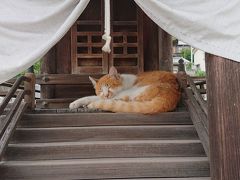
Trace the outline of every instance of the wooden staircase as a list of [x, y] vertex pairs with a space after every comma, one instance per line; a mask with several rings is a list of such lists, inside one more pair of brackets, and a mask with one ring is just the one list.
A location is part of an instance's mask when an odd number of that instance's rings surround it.
[[197, 134], [189, 116], [188, 112], [184, 111], [172, 112], [151, 116], [128, 114], [104, 113], [62, 113], [42, 112], [28, 113], [23, 116], [8, 146], [3, 160], [0, 165], [0, 171], [1, 179], [149, 179], [172, 180], [209, 180], [209, 163]]

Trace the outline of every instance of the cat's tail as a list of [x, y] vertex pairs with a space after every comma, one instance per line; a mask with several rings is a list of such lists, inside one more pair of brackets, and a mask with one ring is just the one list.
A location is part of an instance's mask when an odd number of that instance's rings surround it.
[[175, 109], [177, 105], [179, 98], [177, 95], [176, 98], [171, 97], [171, 98], [156, 97], [153, 99], [149, 101], [139, 102], [141, 101], [130, 101], [114, 100], [108, 99], [110, 100], [103, 100], [95, 102], [90, 105], [90, 108], [95, 108], [107, 111], [117, 112], [130, 113], [152, 114], [163, 112], [171, 111]]

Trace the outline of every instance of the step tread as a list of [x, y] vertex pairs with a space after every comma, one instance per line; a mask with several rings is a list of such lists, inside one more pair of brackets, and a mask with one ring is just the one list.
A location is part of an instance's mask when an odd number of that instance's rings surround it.
[[49, 160], [29, 161], [3, 161], [3, 166], [26, 166], [51, 165], [56, 165], [58, 166], [72, 164], [92, 164], [99, 163], [97, 164], [116, 163], [132, 163], [136, 162], [137, 163], [156, 162], [172, 163], [175, 162], [208, 162], [208, 158], [206, 157], [151, 157], [149, 158], [108, 158], [88, 159], [77, 159], [57, 160]]
[[163, 113], [155, 115], [144, 115], [124, 113], [100, 113], [102, 114], [96, 113], [73, 113], [51, 114], [47, 113], [43, 114], [25, 114], [19, 126], [24, 127], [47, 127], [70, 126], [96, 126], [119, 125], [147, 125], [170, 124], [192, 124], [189, 113], [187, 112], [170, 112], [166, 113]]
[[72, 130], [76, 129], [76, 130], [93, 129], [133, 129], [131, 128], [138, 129], [151, 129], [168, 128], [194, 128], [194, 126], [192, 125], [144, 125], [138, 126], [129, 125], [125, 126], [103, 126], [79, 127], [58, 127], [40, 128], [29, 128], [19, 127], [15, 129], [25, 131], [29, 131], [36, 130], [34, 131], [49, 130]]
[[[183, 178], [140, 178], [134, 179], [136, 178], [132, 179], [133, 178], [129, 179], [128, 180], [144, 180], [142, 179], [147, 180], [210, 180], [210, 177], [192, 177], [188, 178], [187, 177]], [[127, 179], [106, 179], [109, 180], [125, 180]]]
[[39, 143], [31, 143], [9, 144], [6, 154], [5, 159], [10, 160], [33, 160], [56, 159], [67, 159], [84, 158], [82, 159], [91, 158], [102, 158], [125, 157], [164, 157], [183, 156], [187, 157], [200, 156], [205, 156], [205, 154], [201, 142], [198, 140], [133, 140], [118, 140], [116, 141], [101, 141], [79, 142], [61, 142]]
[[[88, 159], [55, 160], [27, 161], [7, 161], [3, 163], [0, 167], [0, 172], [3, 178], [33, 178], [35, 179], [40, 177], [43, 178], [49, 178], [53, 179], [59, 177], [66, 179], [92, 179], [127, 178], [133, 178], [172, 177], [208, 177], [209, 175], [209, 165], [207, 157], [176, 157], [172, 158], [160, 157], [152, 157], [150, 158], [110, 158]], [[8, 173], [13, 172], [15, 173]]]
[[89, 141], [104, 140], [137, 139], [198, 139], [197, 133], [193, 126], [194, 125], [162, 125], [156, 126], [150, 125], [152, 126], [105, 126], [83, 127], [65, 127], [43, 128], [17, 128], [12, 138], [12, 142], [16, 143], [17, 142], [21, 143], [26, 142], [30, 143], [31, 142], [54, 142], [77, 141]]
[[[147, 180], [210, 180], [210, 177], [189, 177], [191, 178], [186, 177], [184, 178], [136, 178], [138, 179], [134, 178], [128, 179], [128, 180], [144, 180], [142, 179]], [[127, 179], [106, 179], [109, 180], [127, 180]]]
[[197, 140], [163, 140], [159, 139], [161, 140], [127, 140], [101, 141], [87, 141], [81, 142], [83, 141], [71, 142], [57, 142], [39, 143], [19, 143], [13, 144], [15, 143], [11, 143], [7, 146], [12, 147], [43, 147], [62, 146], [69, 146], [86, 145], [90, 145], [107, 144], [105, 145], [112, 144], [138, 144], [142, 143], [149, 144], [182, 144], [197, 143], [195, 144], [201, 143], [201, 141], [196, 139]]

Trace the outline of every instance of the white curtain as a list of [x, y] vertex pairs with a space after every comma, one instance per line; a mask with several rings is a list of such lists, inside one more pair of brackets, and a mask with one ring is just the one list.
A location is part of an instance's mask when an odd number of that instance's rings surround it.
[[206, 52], [227, 58], [240, 62], [240, 0], [134, 0], [148, 16], [165, 31], [196, 48], [200, 49]]
[[48, 50], [58, 42], [70, 28], [88, 4], [89, 0], [0, 0], [0, 83], [1, 83], [13, 77], [19, 73], [25, 70], [32, 65], [45, 54], [49, 51]]
[[[89, 0], [0, 0], [0, 83], [13, 77], [33, 64], [47, 52], [52, 46], [58, 42], [69, 29], [79, 16], [88, 4]], [[152, 20], [156, 22], [159, 26], [172, 35], [196, 48], [200, 49], [204, 51], [240, 62], [240, 30], [240, 0], [150, 0], [134, 0]]]

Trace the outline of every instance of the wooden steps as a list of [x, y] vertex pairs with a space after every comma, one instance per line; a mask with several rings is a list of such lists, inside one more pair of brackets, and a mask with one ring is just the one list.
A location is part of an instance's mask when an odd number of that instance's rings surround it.
[[172, 125], [170, 124], [178, 125], [182, 124], [187, 125], [191, 125], [192, 123], [188, 112], [174, 112], [162, 113], [158, 115], [154, 115], [148, 116], [149, 115], [144, 115], [117, 113], [80, 113], [82, 114], [76, 113], [60, 113], [62, 118], [59, 118], [59, 113], [49, 113], [25, 114], [19, 126], [22, 127], [32, 127], [32, 128], [36, 127], [40, 128], [59, 127], [71, 127], [76, 126], [74, 127], [99, 126], [108, 126], [115, 125], [113, 126], [136, 125]]
[[117, 156], [118, 158], [131, 157], [166, 157], [181, 156], [192, 157], [196, 156], [203, 157], [206, 155], [205, 154], [200, 141], [198, 140], [122, 140], [118, 141], [99, 141], [79, 142], [37, 143], [30, 143], [10, 144], [6, 155], [6, 160], [32, 160], [61, 159], [92, 158], [112, 158]]
[[[210, 180], [210, 177], [189, 177], [191, 178], [186, 177], [184, 178], [141, 178], [135, 179], [137, 178], [132, 178], [129, 180], [144, 180], [142, 179], [147, 180]], [[107, 179], [110, 180], [126, 180], [125, 178], [123, 179]]]
[[[35, 178], [41, 176], [41, 178], [56, 178], [77, 179], [75, 178], [84, 179], [94, 179], [117, 178], [129, 178], [152, 177], [193, 177], [204, 176], [209, 173], [209, 167], [207, 158], [203, 157], [173, 157], [163, 158], [156, 157], [152, 158], [112, 158], [90, 159], [82, 159], [60, 160], [31, 161], [9, 161], [4, 164], [2, 176], [5, 177], [7, 172], [13, 172], [15, 173], [7, 174], [8, 178], [20, 178], [24, 179], [26, 177], [31, 178]], [[4, 173], [4, 169], [7, 169], [8, 171]]]
[[[210, 180], [210, 177], [189, 177], [191, 178], [186, 177], [184, 178], [142, 178], [134, 179], [136, 178], [131, 178], [131, 180], [144, 180], [142, 179], [147, 180]], [[110, 180], [126, 180], [125, 178], [123, 179], [107, 179]]]
[[158, 179], [163, 180], [210, 180], [209, 175], [209, 164], [201, 143], [194, 128], [187, 112], [173, 112], [150, 116], [130, 114], [110, 113], [30, 113], [24, 115], [14, 134], [8, 147], [0, 168], [1, 179], [145, 179], [154, 180]]
[[85, 127], [69, 127], [47, 128], [17, 128], [14, 135], [13, 134], [12, 142], [26, 143], [55, 142], [63, 142], [80, 141], [113, 140], [119, 140], [130, 139], [134, 140], [145, 139], [199, 139], [193, 125], [173, 125], [149, 126], [143, 125], [145, 126], [107, 126]]

